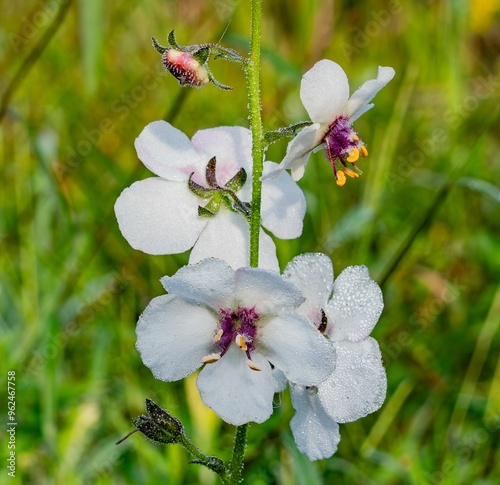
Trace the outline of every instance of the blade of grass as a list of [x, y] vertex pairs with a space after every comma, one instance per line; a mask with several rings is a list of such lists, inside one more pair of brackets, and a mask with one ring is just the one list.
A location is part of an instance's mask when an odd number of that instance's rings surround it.
[[57, 32], [64, 21], [69, 8], [72, 4], [73, 0], [68, 0], [63, 3], [54, 19], [43, 35], [30, 52], [12, 78], [4, 91], [0, 101], [0, 123], [1, 123], [7, 111], [11, 99], [23, 81], [27, 76], [29, 72], [36, 63], [45, 49]]

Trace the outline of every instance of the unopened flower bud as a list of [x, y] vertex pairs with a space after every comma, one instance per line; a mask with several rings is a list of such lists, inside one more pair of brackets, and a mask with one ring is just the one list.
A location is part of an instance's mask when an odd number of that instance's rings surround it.
[[179, 82], [181, 86], [201, 87], [209, 83], [210, 79], [206, 67], [199, 62], [192, 54], [174, 49], [167, 49], [162, 56], [162, 62], [165, 67]]
[[149, 415], [142, 415], [132, 420], [138, 431], [142, 433], [151, 441], [156, 444], [170, 444], [179, 442], [184, 431], [184, 429], [180, 421], [151, 400], [147, 398], [146, 407]]

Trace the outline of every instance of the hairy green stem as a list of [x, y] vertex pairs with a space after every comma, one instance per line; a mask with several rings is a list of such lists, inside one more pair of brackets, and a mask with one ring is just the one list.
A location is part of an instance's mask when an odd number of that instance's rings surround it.
[[260, 73], [261, 57], [261, 32], [262, 0], [251, 0], [251, 44], [250, 55], [247, 65], [247, 78], [248, 98], [250, 121], [250, 126], [252, 133], [252, 149], [253, 169], [252, 192], [252, 212], [250, 222], [250, 266], [254, 267], [258, 267], [259, 251], [259, 239], [261, 219], [261, 195], [262, 183], [260, 179], [262, 175], [263, 167], [264, 145], [264, 136], [261, 111]]
[[[262, 184], [261, 179], [263, 168], [264, 144], [264, 135], [261, 110], [260, 74], [261, 56], [261, 34], [262, 0], [251, 0], [251, 38], [250, 55], [246, 65], [246, 72], [250, 121], [250, 126], [252, 134], [252, 157], [253, 161], [252, 178], [252, 211], [250, 219], [250, 267], [258, 267], [259, 259], [259, 241], [261, 218], [261, 198]], [[246, 444], [247, 424], [237, 426], [232, 457], [228, 467], [228, 479], [227, 484], [239, 484], [242, 480], [244, 457]]]
[[233, 454], [230, 464], [229, 462], [228, 473], [229, 475], [227, 483], [230, 484], [238, 484], [242, 482], [242, 477], [244, 462], [244, 457], [246, 445], [247, 426], [249, 425], [246, 424], [238, 426], [236, 430], [235, 439], [233, 450]]

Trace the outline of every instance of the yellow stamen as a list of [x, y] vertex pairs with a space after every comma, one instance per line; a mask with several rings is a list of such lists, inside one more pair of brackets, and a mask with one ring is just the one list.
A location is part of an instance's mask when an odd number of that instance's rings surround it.
[[238, 346], [243, 350], [246, 351], [247, 349], [248, 348], [244, 338], [241, 334], [238, 334], [236, 337], [235, 341]]
[[336, 183], [338, 186], [342, 186], [344, 185], [346, 181], [346, 177], [345, 177], [344, 173], [339, 171], [338, 173], [337, 171], [337, 176]]
[[356, 135], [351, 135], [351, 140], [355, 142], [359, 141], [359, 137]]
[[221, 358], [220, 354], [213, 353], [202, 358], [202, 363], [207, 364], [209, 364], [217, 362]]
[[257, 364], [250, 360], [247, 360], [246, 362], [250, 369], [256, 371], [260, 371], [262, 370], [261, 366]]
[[367, 157], [368, 155], [368, 151], [367, 149], [363, 144], [360, 148], [361, 154], [363, 157]]
[[346, 161], [352, 163], [356, 162], [359, 158], [359, 153], [360, 155], [359, 149], [355, 147], [354, 147], [350, 150], [349, 155], [346, 159]]
[[347, 168], [344, 168], [344, 173], [348, 176], [355, 179], [358, 178], [359, 178], [359, 174]]
[[221, 328], [214, 337], [213, 339], [213, 343], [217, 343], [221, 339], [223, 334], [223, 330]]

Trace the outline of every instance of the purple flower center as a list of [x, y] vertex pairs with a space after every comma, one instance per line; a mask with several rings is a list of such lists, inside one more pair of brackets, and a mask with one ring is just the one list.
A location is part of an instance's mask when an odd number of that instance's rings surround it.
[[[343, 185], [345, 182], [345, 174], [353, 178], [357, 178], [361, 172], [355, 164], [360, 155], [366, 157], [368, 152], [364, 144], [356, 132], [352, 129], [350, 118], [345, 116], [340, 116], [333, 121], [323, 139], [326, 145], [325, 150], [325, 154], [332, 166], [336, 180], [338, 185]], [[339, 161], [343, 166], [343, 173], [338, 171], [336, 164]], [[348, 167], [347, 162], [349, 162], [355, 171]]]
[[253, 308], [237, 308], [236, 310], [229, 308], [219, 310], [220, 317], [214, 341], [219, 347], [221, 351], [220, 356], [222, 357], [227, 351], [232, 343], [236, 343], [240, 348], [246, 352], [247, 357], [251, 360], [250, 354], [255, 348], [255, 339], [257, 331], [257, 323], [259, 316]]

